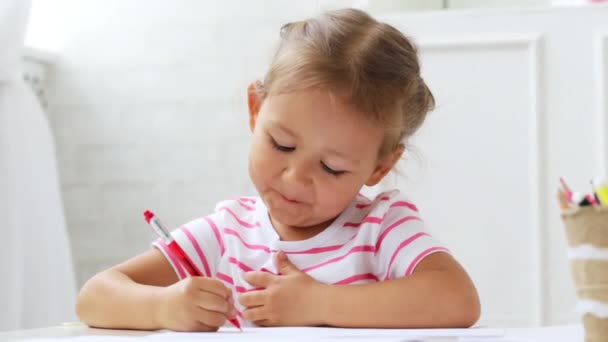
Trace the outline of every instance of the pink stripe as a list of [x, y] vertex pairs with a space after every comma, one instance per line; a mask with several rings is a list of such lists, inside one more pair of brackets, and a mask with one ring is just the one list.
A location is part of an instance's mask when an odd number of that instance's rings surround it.
[[235, 290], [240, 293], [244, 293], [248, 292], [255, 291], [263, 290], [265, 288], [261, 287], [251, 288], [249, 289], [242, 286], [235, 286]]
[[366, 216], [363, 221], [358, 223], [352, 222], [348, 222], [344, 223], [343, 227], [359, 227], [361, 224], [366, 223], [374, 223], [381, 224], [384, 218], [385, 217]]
[[237, 259], [234, 257], [229, 257], [228, 260], [231, 263], [237, 266], [242, 270], [246, 272], [251, 271], [253, 271], [253, 268], [250, 267], [241, 262]]
[[[317, 247], [302, 251], [284, 252], [287, 254], [317, 254], [336, 250], [341, 248], [346, 244], [342, 244], [340, 245], [334, 245], [323, 247]], [[350, 241], [354, 238], [352, 238], [348, 241]]]
[[223, 256], [225, 252], [225, 246], [222, 238], [218, 228], [214, 221], [210, 218], [208, 217], [204, 217], [204, 218], [211, 227], [213, 231], [217, 241], [220, 247], [221, 256]]
[[234, 283], [233, 279], [229, 276], [223, 273], [219, 272], [217, 272], [216, 275], [217, 278], [228, 283], [232, 285], [234, 285]]
[[156, 240], [156, 245], [161, 248], [168, 257], [170, 261], [176, 270], [177, 270], [178, 276], [181, 280], [182, 279], [186, 278], [186, 274], [182, 266], [178, 260], [177, 260], [173, 254], [168, 248], [166, 244], [160, 239]]
[[421, 219], [415, 216], [407, 216], [398, 220], [386, 228], [384, 232], [380, 235], [376, 244], [376, 250], [380, 249], [381, 244], [386, 236], [396, 227], [403, 223], [408, 221], [413, 220], [421, 221]]
[[[342, 227], [359, 227], [363, 223], [367, 222], [374, 223], [382, 223], [382, 221], [386, 216], [390, 210], [390, 209], [398, 207], [406, 207], [414, 211], [418, 212], [418, 208], [414, 204], [404, 201], [398, 201], [393, 203], [389, 206], [389, 210], [384, 214], [382, 218], [376, 217], [371, 217], [367, 217], [360, 223], [347, 222]], [[359, 204], [355, 207], [362, 209], [367, 207], [371, 204]]]
[[245, 202], [249, 202], [254, 204], [256, 203], [256, 199], [247, 197], [239, 197], [238, 200]]
[[364, 195], [360, 193], [359, 193], [356, 195], [365, 199], [370, 200], [369, 198]]
[[341, 260], [345, 258], [349, 255], [358, 252], [375, 252], [375, 247], [371, 245], [363, 245], [361, 246], [357, 246], [350, 249], [347, 253], [343, 255], [312, 266], [310, 266], [306, 268], [301, 269], [301, 271], [305, 272], [322, 267], [329, 264], [334, 263]]
[[361, 280], [366, 280], [370, 279], [376, 281], [380, 280], [374, 274], [370, 273], [365, 273], [367, 274], [360, 274], [349, 277], [333, 284], [337, 285], [341, 285], [348, 284]]
[[389, 278], [391, 268], [394, 261], [399, 252], [408, 245], [417, 239], [423, 236], [429, 236], [429, 234], [424, 232], [420, 232], [415, 234], [407, 239], [401, 242], [398, 247], [397, 247], [390, 260], [387, 269], [387, 273], [385, 279], [385, 280]]
[[[200, 246], [192, 234], [188, 229], [187, 227], [182, 227], [181, 229], [188, 238], [195, 249], [196, 252], [198, 256], [203, 264], [205, 271], [205, 275], [209, 277], [211, 276], [209, 265], [205, 256]], [[200, 273], [198, 274], [202, 274], [198, 268], [195, 263], [192, 263], [194, 268]]]
[[238, 200], [237, 203], [242, 207], [249, 211], [254, 211], [255, 209], [255, 207], [250, 206], [244, 203], [240, 200]]
[[333, 245], [322, 247], [317, 247], [302, 251], [300, 251], [284, 252], [287, 254], [318, 254], [322, 253], [336, 250], [341, 248], [356, 238], [357, 236], [355, 233], [349, 240], [342, 244], [338, 245]]
[[224, 228], [224, 233], [226, 234], [235, 236], [240, 240], [243, 245], [249, 249], [254, 250], [260, 250], [264, 251], [269, 254], [276, 251], [264, 245], [260, 245], [250, 244], [244, 241], [242, 237], [239, 234], [239, 233], [232, 229], [228, 228]]
[[[233, 264], [237, 266], [242, 270], [245, 272], [253, 271], [255, 270], [251, 267], [243, 263], [236, 258], [234, 257], [229, 257], [228, 259], [229, 263]], [[276, 275], [277, 274], [265, 268], [263, 268], [259, 270], [259, 271], [268, 273]]]
[[[306, 250], [300, 251], [285, 251], [285, 254], [291, 255], [308, 254], [318, 254], [337, 250], [341, 248], [356, 237], [356, 235], [343, 244], [327, 246], [323, 247], [317, 247]], [[224, 228], [224, 234], [231, 235], [237, 237], [244, 246], [249, 249], [254, 250], [261, 250], [269, 254], [278, 251], [276, 250], [264, 245], [252, 244], [248, 243], [242, 238], [238, 232], [232, 229], [228, 228]]]
[[[383, 196], [383, 197], [375, 199], [372, 203], [361, 203], [356, 205], [355, 207], [359, 209], [362, 209], [367, 207], [377, 200], [378, 201], [386, 201], [390, 200], [390, 197], [388, 196]], [[359, 196], [369, 201], [371, 200], [365, 196], [361, 194], [358, 194], [358, 196]]]
[[442, 247], [433, 247], [424, 251], [417, 256], [412, 262], [407, 269], [406, 274], [406, 276], [410, 276], [412, 273], [415, 267], [419, 262], [422, 259], [432, 253], [436, 251], [444, 251], [448, 252], [450, 251], [446, 248]]
[[418, 208], [413, 204], [409, 202], [403, 201], [398, 201], [391, 204], [389, 208], [398, 207], [406, 207], [414, 211], [418, 212]]
[[230, 208], [226, 207], [222, 207], [217, 210], [224, 210], [231, 214], [240, 225], [247, 228], [254, 228], [259, 227], [261, 226], [259, 222], [250, 223], [248, 222], [242, 221]]

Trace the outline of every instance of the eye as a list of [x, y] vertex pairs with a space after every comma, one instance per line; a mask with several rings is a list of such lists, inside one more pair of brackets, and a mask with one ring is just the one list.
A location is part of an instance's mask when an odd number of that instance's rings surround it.
[[273, 147], [274, 148], [279, 151], [284, 152], [291, 152], [295, 150], [295, 147], [284, 146], [277, 143], [275, 139], [272, 137], [270, 137], [271, 143]]
[[346, 171], [340, 170], [335, 170], [327, 166], [325, 163], [321, 162], [322, 167], [324, 171], [334, 176], [338, 176], [342, 175], [346, 173]]

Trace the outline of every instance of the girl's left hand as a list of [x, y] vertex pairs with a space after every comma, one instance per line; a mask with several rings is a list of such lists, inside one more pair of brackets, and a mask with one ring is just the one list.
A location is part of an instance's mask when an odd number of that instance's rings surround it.
[[328, 285], [320, 283], [299, 269], [288, 260], [284, 252], [280, 251], [277, 255], [277, 264], [281, 275], [276, 275], [265, 272], [249, 272], [245, 274], [245, 280], [253, 286], [263, 289], [242, 293], [237, 300], [247, 309], [242, 313], [244, 318], [262, 326], [315, 326], [323, 324], [322, 295]]

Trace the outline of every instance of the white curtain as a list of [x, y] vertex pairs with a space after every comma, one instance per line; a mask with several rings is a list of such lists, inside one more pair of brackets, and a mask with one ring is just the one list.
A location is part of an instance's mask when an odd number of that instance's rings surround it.
[[0, 0], [0, 278], [0, 330], [8, 330], [55, 325], [61, 322], [74, 319], [75, 286], [72, 261], [58, 179], [54, 142], [45, 116], [37, 100], [22, 80], [21, 63], [22, 50], [30, 3], [23, 0]]

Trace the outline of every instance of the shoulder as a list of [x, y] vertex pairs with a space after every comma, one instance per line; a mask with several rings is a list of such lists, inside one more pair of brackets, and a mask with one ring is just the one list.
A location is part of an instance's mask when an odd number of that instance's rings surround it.
[[215, 207], [214, 213], [210, 216], [215, 220], [227, 222], [235, 222], [243, 226], [250, 228], [260, 225], [259, 221], [260, 213], [266, 210], [262, 200], [258, 197], [250, 197], [243, 196], [239, 197], [236, 197], [219, 202]]
[[215, 212], [227, 211], [228, 209], [233, 211], [241, 213], [255, 211], [258, 206], [257, 204], [262, 200], [258, 197], [242, 196], [240, 197], [236, 197], [218, 202], [215, 207]]
[[373, 198], [369, 198], [362, 196], [357, 196], [355, 206], [358, 209], [366, 211], [367, 215], [382, 216], [387, 215], [390, 213], [398, 213], [402, 214], [406, 213], [418, 216], [419, 212], [418, 208], [407, 196], [397, 189], [383, 192], [378, 194]]
[[207, 242], [217, 240], [220, 246], [224, 249], [223, 239], [222, 237], [226, 232], [227, 228], [230, 231], [239, 230], [242, 228], [254, 228], [260, 226], [257, 213], [259, 209], [261, 200], [254, 197], [237, 197], [228, 200], [224, 200], [216, 204], [214, 212], [194, 219], [182, 225], [177, 229], [173, 233], [175, 237], [179, 237], [183, 239], [205, 241]]
[[361, 195], [357, 197], [349, 210], [343, 227], [364, 228], [367, 229], [359, 229], [358, 234], [362, 234], [371, 238], [387, 232], [396, 228], [402, 229], [406, 227], [413, 229], [422, 229], [422, 221], [419, 214], [417, 206], [402, 193], [398, 190], [393, 190], [380, 193], [372, 198], [368, 198]]
[[370, 203], [370, 210], [367, 214], [367, 220], [377, 220], [379, 224], [378, 231], [378, 244], [389, 235], [394, 236], [411, 236], [418, 233], [427, 234], [425, 226], [419, 212], [418, 208], [405, 194], [398, 190], [393, 190], [379, 193]]

